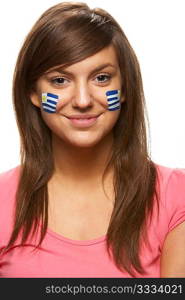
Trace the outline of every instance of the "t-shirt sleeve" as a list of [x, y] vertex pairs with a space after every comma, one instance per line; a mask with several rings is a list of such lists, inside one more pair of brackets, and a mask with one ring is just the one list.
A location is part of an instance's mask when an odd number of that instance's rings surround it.
[[0, 249], [9, 238], [10, 234], [12, 231], [14, 212], [15, 198], [17, 187], [19, 176], [19, 170], [20, 170], [19, 166], [16, 167], [2, 173], [0, 173]]
[[171, 174], [169, 178], [166, 190], [165, 197], [165, 207], [168, 219], [168, 231], [170, 231], [176, 227], [176, 226], [185, 221], [185, 169], [174, 169]]

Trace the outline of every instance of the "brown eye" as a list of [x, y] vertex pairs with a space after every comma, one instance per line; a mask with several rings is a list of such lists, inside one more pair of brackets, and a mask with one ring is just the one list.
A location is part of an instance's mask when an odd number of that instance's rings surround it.
[[58, 77], [53, 79], [52, 78], [51, 82], [57, 85], [63, 85], [69, 81], [63, 77]]
[[109, 81], [111, 77], [110, 75], [102, 74], [100, 76], [99, 74], [96, 78], [98, 82], [103, 83]]

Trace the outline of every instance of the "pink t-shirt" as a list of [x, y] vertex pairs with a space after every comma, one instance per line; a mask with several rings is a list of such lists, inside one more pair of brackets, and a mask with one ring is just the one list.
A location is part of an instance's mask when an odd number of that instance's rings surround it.
[[[48, 229], [41, 246], [34, 253], [34, 245], [39, 241], [39, 236], [35, 236], [34, 240], [28, 240], [24, 246], [19, 246], [20, 238], [15, 242], [15, 244], [7, 253], [0, 256], [0, 277], [38, 277], [85, 278], [132, 277], [126, 272], [122, 272], [118, 270], [113, 261], [109, 257], [106, 251], [106, 236], [102, 236], [96, 239], [81, 241], [73, 240], [62, 236]], [[160, 277], [160, 260], [161, 250], [167, 233], [179, 224], [185, 221], [185, 169], [174, 169], [162, 166], [156, 165], [160, 176], [160, 195], [159, 214], [157, 217], [157, 207], [155, 202], [152, 221], [147, 227], [149, 241], [149, 245], [143, 244], [141, 252], [141, 261], [147, 273], [146, 275], [137, 274], [137, 277]], [[15, 199], [15, 194], [19, 176], [20, 166], [0, 174], [0, 250], [7, 244], [12, 229], [13, 219], [13, 211]]]

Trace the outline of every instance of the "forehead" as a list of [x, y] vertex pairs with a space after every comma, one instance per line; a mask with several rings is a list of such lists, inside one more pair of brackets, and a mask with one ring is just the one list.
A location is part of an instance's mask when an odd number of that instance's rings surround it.
[[109, 45], [108, 47], [104, 48], [98, 52], [84, 59], [79, 62], [73, 64], [67, 67], [64, 67], [61, 65], [51, 69], [51, 71], [57, 70], [55, 71], [66, 71], [71, 73], [75, 72], [74, 73], [82, 71], [90, 72], [91, 71], [98, 68], [100, 65], [100, 67], [103, 66], [118, 68], [118, 62], [116, 54], [116, 52], [113, 45]]

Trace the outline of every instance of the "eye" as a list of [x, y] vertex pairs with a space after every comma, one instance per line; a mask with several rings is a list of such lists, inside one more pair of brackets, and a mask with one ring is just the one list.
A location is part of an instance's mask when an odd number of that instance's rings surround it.
[[101, 74], [96, 77], [96, 81], [99, 83], [105, 83], [111, 79], [111, 75], [105, 74]]
[[63, 77], [56, 77], [58, 78], [54, 78], [50, 80], [51, 82], [52, 83], [56, 85], [63, 85], [69, 82], [69, 80], [68, 80]]

